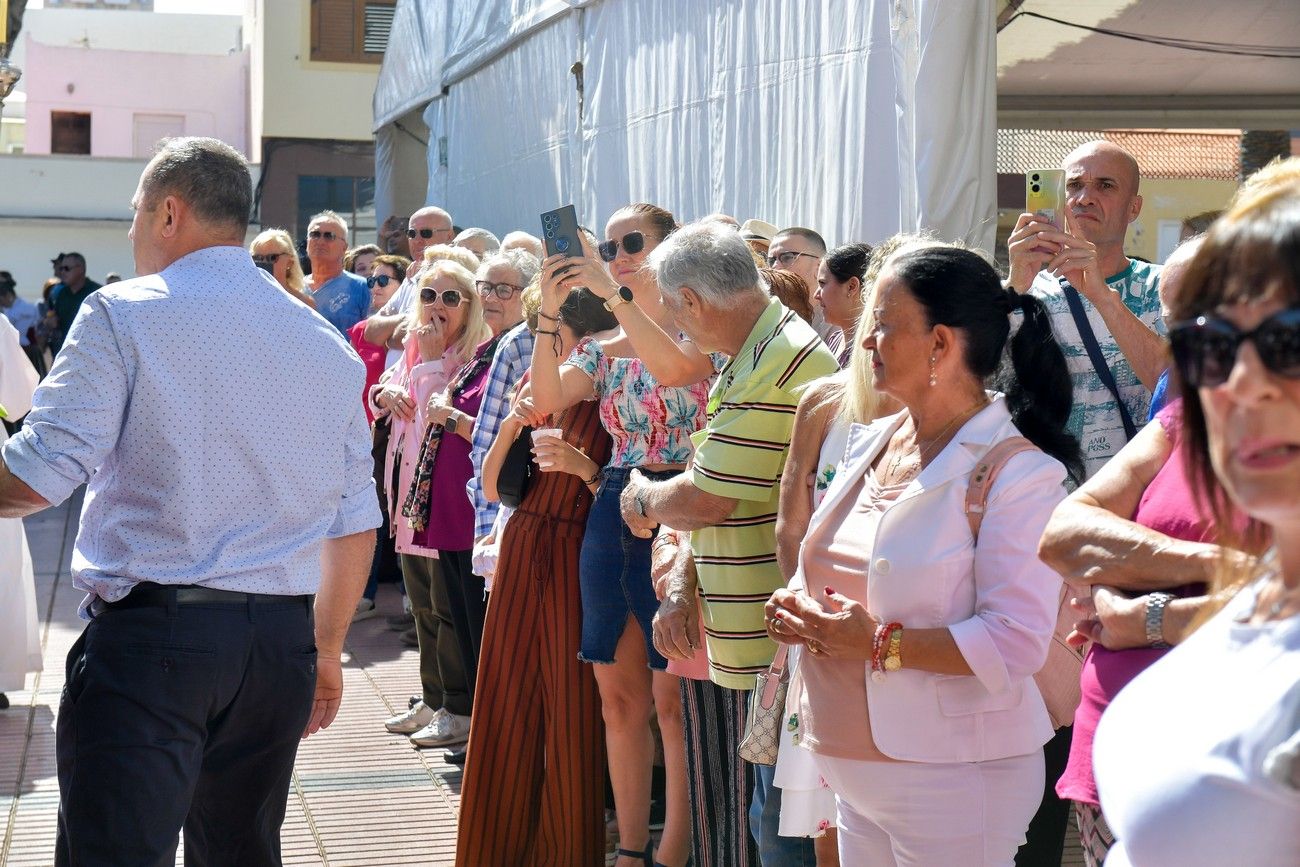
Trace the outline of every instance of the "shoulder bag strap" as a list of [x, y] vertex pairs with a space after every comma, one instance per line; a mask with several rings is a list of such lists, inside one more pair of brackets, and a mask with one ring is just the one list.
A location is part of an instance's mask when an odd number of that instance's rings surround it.
[[1022, 452], [1036, 450], [1035, 446], [1027, 439], [1021, 436], [1006, 438], [992, 447], [979, 459], [970, 475], [965, 500], [965, 511], [970, 527], [973, 539], [977, 542], [980, 528], [991, 488], [998, 475], [1010, 458]]
[[1062, 278], [1060, 284], [1081, 339], [1093, 366], [1103, 385], [1109, 390], [1116, 400], [1127, 439], [1133, 439], [1137, 429], [1120, 394], [1112, 372], [1103, 355], [1077, 289]]

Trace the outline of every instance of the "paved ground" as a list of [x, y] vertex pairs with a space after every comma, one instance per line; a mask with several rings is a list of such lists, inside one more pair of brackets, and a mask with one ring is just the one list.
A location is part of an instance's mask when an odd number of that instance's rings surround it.
[[[355, 624], [350, 633], [345, 668], [345, 694], [341, 714], [330, 728], [305, 742], [299, 752], [283, 835], [286, 865], [450, 865], [454, 852], [460, 771], [441, 763], [442, 750], [416, 752], [403, 737], [384, 733], [380, 721], [404, 706], [417, 682], [416, 652], [402, 647], [380, 617]], [[80, 500], [27, 520], [37, 578], [38, 604], [45, 620], [45, 669], [37, 676], [28, 676], [29, 691], [8, 694], [13, 706], [0, 714], [0, 866], [45, 867], [52, 864], [58, 798], [54, 754], [54, 720], [63, 680], [63, 659], [83, 626], [75, 613], [81, 596], [71, 588], [68, 570]], [[389, 614], [398, 612], [401, 604], [389, 585], [381, 587], [380, 606]]]
[[[328, 730], [309, 739], [299, 751], [283, 836], [285, 864], [349, 867], [451, 864], [453, 859], [459, 798], [460, 771], [441, 762], [442, 750], [412, 751], [404, 737], [386, 734], [379, 723], [405, 705], [419, 678], [416, 651], [402, 647], [380, 616], [352, 626], [345, 659], [345, 695], [341, 714]], [[28, 678], [29, 691], [8, 694], [14, 706], [0, 713], [0, 867], [47, 867], [52, 864], [58, 797], [54, 753], [54, 720], [63, 680], [63, 660], [83, 625], [75, 613], [81, 596], [69, 585], [68, 568], [80, 510], [80, 496], [62, 507], [27, 519], [27, 527], [36, 573], [38, 604], [44, 619], [45, 670]], [[380, 585], [379, 606], [385, 615], [399, 613], [400, 599], [390, 585]], [[1083, 864], [1076, 846], [1068, 846], [1063, 867]]]

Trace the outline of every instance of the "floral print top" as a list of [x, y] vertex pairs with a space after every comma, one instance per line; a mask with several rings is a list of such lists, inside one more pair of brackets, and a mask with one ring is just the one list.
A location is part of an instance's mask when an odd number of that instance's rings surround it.
[[[598, 342], [588, 337], [576, 346], [565, 364], [580, 369], [591, 378], [599, 404], [601, 423], [612, 437], [613, 445], [609, 467], [632, 467], [650, 464], [686, 464], [694, 451], [689, 436], [704, 426], [706, 419], [706, 407], [711, 380], [707, 379], [687, 387], [661, 386], [639, 358], [607, 356]], [[724, 356], [714, 356], [715, 370], [727, 361]]]

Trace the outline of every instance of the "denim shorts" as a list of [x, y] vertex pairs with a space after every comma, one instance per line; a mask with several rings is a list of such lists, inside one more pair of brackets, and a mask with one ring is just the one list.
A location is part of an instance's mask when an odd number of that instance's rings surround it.
[[[660, 671], [667, 669], [667, 661], [652, 645], [652, 622], [659, 606], [650, 578], [652, 539], [642, 539], [633, 535], [621, 517], [620, 496], [632, 467], [618, 467], [605, 469], [603, 482], [590, 510], [580, 552], [580, 582], [582, 609], [582, 631], [579, 658], [587, 662], [609, 664], [615, 661], [615, 649], [631, 614], [643, 632], [649, 668]], [[681, 474], [675, 470], [663, 472], [643, 472], [649, 479], [662, 480]]]

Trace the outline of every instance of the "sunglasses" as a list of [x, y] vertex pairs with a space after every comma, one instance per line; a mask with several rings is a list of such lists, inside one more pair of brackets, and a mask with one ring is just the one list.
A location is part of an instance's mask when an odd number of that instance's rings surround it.
[[308, 231], [308, 237], [311, 239], [323, 239], [327, 241], [332, 241], [341, 237], [341, 236], [330, 231], [314, 230]]
[[444, 290], [440, 293], [436, 290], [427, 287], [420, 290], [420, 299], [423, 304], [432, 304], [436, 300], [440, 298], [444, 306], [451, 308], [457, 307], [465, 300], [463, 295], [457, 290]]
[[767, 260], [769, 267], [775, 267], [778, 263], [784, 266], [790, 266], [799, 256], [808, 256], [809, 258], [820, 259], [820, 257], [802, 252], [794, 251], [786, 251], [773, 256], [769, 256]]
[[1226, 320], [1204, 316], [1174, 325], [1170, 330], [1171, 349], [1179, 372], [1185, 382], [1195, 388], [1220, 386], [1228, 380], [1242, 344], [1252, 340], [1261, 361], [1270, 372], [1286, 378], [1300, 378], [1300, 307], [1294, 307], [1275, 313], [1251, 331], [1242, 331]]
[[432, 238], [437, 233], [449, 232], [450, 228], [440, 228], [436, 229], [424, 228], [420, 229], [408, 228], [406, 234], [409, 239], [414, 239], [418, 237], [428, 240]]
[[283, 252], [277, 252], [275, 253], [252, 256], [253, 262], [258, 265], [273, 265], [277, 262], [279, 258], [287, 254]]
[[60, 272], [67, 272], [75, 270], [79, 266], [71, 265], [60, 265], [57, 270]]
[[395, 281], [395, 277], [388, 275], [373, 275], [366, 278], [367, 288], [373, 288], [377, 285], [382, 288], [386, 288], [390, 282]]
[[494, 294], [498, 299], [505, 300], [509, 299], [513, 293], [522, 289], [524, 287], [513, 284], [503, 283], [493, 283], [486, 281], [476, 281], [475, 286], [480, 295], [486, 298], [490, 294]]
[[617, 256], [621, 244], [623, 250], [629, 255], [636, 255], [644, 249], [645, 241], [643, 233], [636, 231], [625, 234], [621, 240], [613, 239], [598, 244], [598, 253], [605, 262], [613, 262]]

